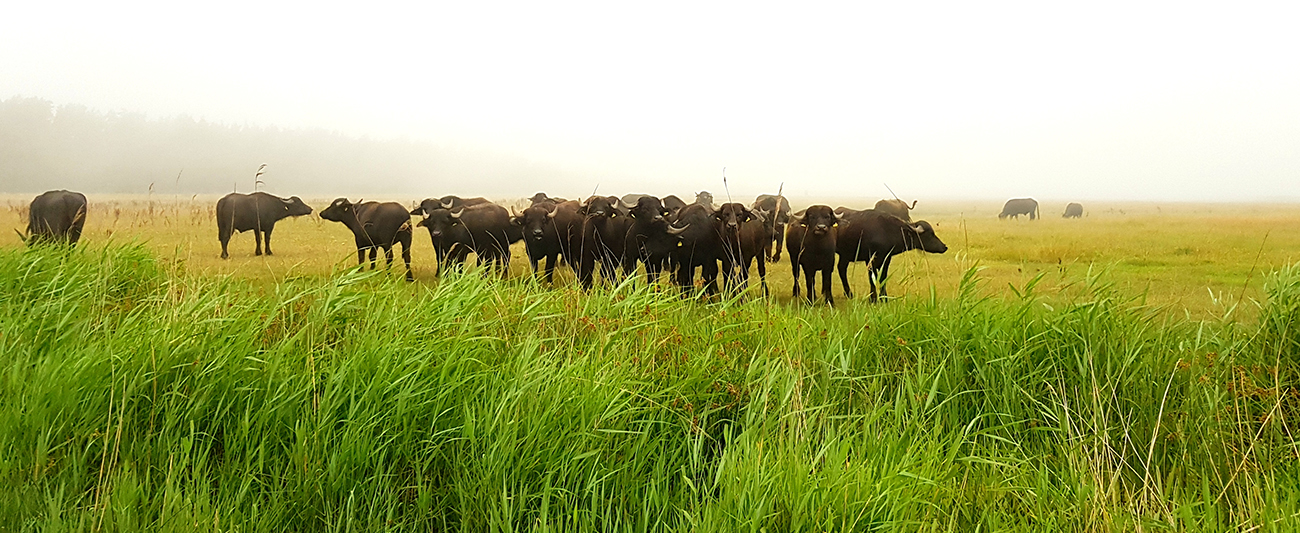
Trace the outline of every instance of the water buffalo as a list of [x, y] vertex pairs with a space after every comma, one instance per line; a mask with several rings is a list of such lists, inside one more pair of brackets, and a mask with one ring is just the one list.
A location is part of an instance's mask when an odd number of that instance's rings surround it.
[[748, 286], [749, 274], [749, 267], [756, 258], [763, 294], [767, 296], [765, 246], [771, 246], [771, 239], [765, 227], [765, 223], [768, 213], [761, 210], [752, 211], [740, 203], [730, 202], [722, 205], [714, 212], [720, 247], [718, 254], [722, 274], [728, 290], [742, 290]]
[[718, 262], [718, 253], [721, 248], [720, 235], [716, 224], [718, 220], [710, 209], [701, 204], [692, 204], [683, 208], [678, 214], [676, 222], [668, 228], [669, 233], [678, 236], [681, 242], [673, 251], [670, 260], [673, 265], [677, 283], [685, 294], [693, 288], [695, 268], [699, 267], [705, 283], [705, 292], [710, 295], [717, 292]]
[[546, 258], [546, 281], [553, 284], [554, 271], [559, 259], [569, 255], [569, 245], [580, 232], [582, 227], [582, 219], [578, 212], [579, 203], [575, 201], [567, 201], [556, 204], [542, 202], [528, 208], [511, 219], [512, 223], [521, 227], [524, 244], [533, 272], [537, 273], [539, 260]]
[[426, 216], [436, 209], [454, 209], [492, 203], [483, 197], [463, 198], [451, 195], [436, 199], [432, 198], [427, 198], [421, 201], [419, 207], [410, 211], [410, 215], [417, 215]]
[[905, 202], [900, 199], [883, 199], [875, 203], [874, 210], [893, 215], [905, 221], [910, 221], [910, 210], [914, 209], [917, 202], [915, 199], [910, 207]]
[[616, 279], [617, 269], [621, 266], [625, 247], [625, 241], [631, 220], [618, 198], [610, 196], [592, 196], [580, 205], [578, 211], [583, 220], [581, 233], [571, 241], [570, 248], [575, 257], [570, 259], [571, 263], [574, 259], [578, 261], [575, 268], [579, 281], [584, 289], [588, 289], [592, 286], [596, 261], [601, 264], [602, 279], [612, 282]]
[[552, 206], [566, 202], [566, 199], [555, 197], [549, 197], [543, 192], [538, 192], [530, 198], [530, 206], [535, 206], [544, 203], [550, 203]]
[[670, 195], [662, 199], [663, 206], [670, 212], [667, 216], [670, 222], [675, 221], [677, 218], [680, 211], [688, 205], [678, 197], [674, 195]]
[[64, 190], [57, 190], [43, 193], [34, 198], [29, 207], [27, 234], [18, 234], [29, 246], [48, 242], [52, 243], [59, 242], [75, 245], [79, 240], [84, 227], [88, 204], [85, 196], [81, 193]]
[[652, 282], [658, 280], [661, 272], [667, 266], [671, 255], [679, 241], [677, 237], [668, 233], [670, 211], [655, 196], [640, 196], [635, 204], [630, 210], [631, 223], [624, 241], [623, 270], [625, 275], [630, 275], [635, 271], [638, 261], [645, 264], [647, 278]]
[[1083, 214], [1083, 206], [1078, 203], [1068, 203], [1062, 216], [1064, 218], [1080, 218]]
[[764, 228], [768, 236], [768, 241], [764, 245], [764, 252], [767, 260], [775, 262], [780, 260], [787, 225], [790, 221], [791, 209], [788, 200], [783, 196], [777, 196], [764, 194], [757, 197], [756, 201], [752, 204], [751, 209], [763, 211], [771, 215], [764, 218]]
[[285, 199], [262, 192], [255, 192], [250, 194], [231, 193], [218, 200], [216, 207], [216, 215], [219, 239], [222, 249], [221, 258], [228, 259], [228, 244], [233, 232], [253, 231], [256, 244], [255, 255], [263, 255], [263, 233], [265, 233], [265, 255], [272, 255], [271, 244], [271, 237], [276, 221], [287, 217], [312, 214], [312, 209], [295, 196]]
[[852, 297], [847, 275], [848, 265], [856, 261], [864, 261], [869, 263], [869, 281], [871, 288], [871, 301], [877, 301], [877, 283], [879, 283], [879, 297], [887, 297], [884, 283], [888, 275], [890, 263], [893, 256], [909, 250], [918, 249], [933, 253], [945, 253], [948, 247], [935, 235], [932, 225], [925, 221], [909, 222], [888, 214], [873, 210], [866, 210], [842, 218], [837, 236], [838, 270], [846, 296]]
[[837, 247], [837, 226], [841, 221], [828, 205], [815, 205], [806, 209], [787, 229], [786, 243], [793, 274], [793, 297], [798, 298], [800, 293], [799, 284], [800, 269], [804, 270], [806, 290], [808, 302], [812, 303], [815, 298], [815, 276], [820, 271], [822, 278], [822, 296], [827, 304], [833, 305], [831, 282]]
[[707, 191], [697, 192], [695, 201], [693, 205], [699, 205], [704, 206], [707, 210], [711, 212], [716, 210], [716, 206], [714, 204], [714, 199], [711, 193]]
[[393, 261], [392, 246], [397, 243], [402, 244], [402, 258], [406, 267], [406, 281], [414, 281], [410, 266], [410, 250], [412, 242], [412, 231], [409, 212], [397, 202], [368, 202], [353, 204], [345, 198], [338, 198], [319, 214], [322, 219], [343, 223], [354, 235], [359, 265], [363, 265], [368, 250], [372, 269], [374, 269], [379, 249], [383, 249], [390, 268]]
[[510, 258], [510, 244], [522, 239], [522, 228], [517, 224], [513, 224], [509, 213], [505, 208], [495, 204], [488, 203], [453, 209], [437, 208], [428, 213], [416, 226], [428, 229], [439, 262], [438, 273], [442, 272], [444, 266], [457, 266], [464, 262], [469, 251], [475, 253], [479, 264], [492, 264], [504, 273]]
[[1039, 206], [1037, 201], [1031, 198], [1010, 199], [1005, 203], [1003, 211], [998, 216], [999, 219], [1004, 219], [1009, 216], [1015, 218], [1022, 214], [1027, 214], [1031, 220], [1037, 219], [1039, 210]]

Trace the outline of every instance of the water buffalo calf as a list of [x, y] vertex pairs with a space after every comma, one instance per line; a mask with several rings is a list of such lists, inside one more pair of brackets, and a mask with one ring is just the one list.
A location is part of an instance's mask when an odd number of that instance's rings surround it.
[[250, 194], [231, 193], [218, 200], [216, 207], [218, 235], [222, 248], [221, 259], [228, 259], [228, 244], [233, 232], [253, 231], [256, 244], [255, 255], [263, 255], [263, 233], [265, 233], [265, 255], [272, 255], [271, 244], [271, 236], [276, 222], [286, 217], [308, 215], [313, 211], [296, 196], [287, 199], [260, 192], [255, 192]]

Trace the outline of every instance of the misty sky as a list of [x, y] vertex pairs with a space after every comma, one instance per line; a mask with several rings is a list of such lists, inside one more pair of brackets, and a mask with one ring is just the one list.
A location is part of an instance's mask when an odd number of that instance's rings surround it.
[[[566, 188], [595, 187], [606, 193], [720, 190], [724, 165], [733, 191], [772, 191], [783, 181], [789, 194], [888, 197], [884, 182], [904, 198], [1004, 198], [1222, 200], [1300, 200], [1300, 10], [1285, 3], [1090, 2], [803, 3], [761, 8], [754, 3], [660, 2], [516, 2], [354, 3], [339, 7], [302, 3], [72, 2], [9, 2], [0, 21], [0, 99], [20, 95], [159, 116], [184, 115], [230, 123], [331, 129], [357, 136], [408, 138], [523, 157], [560, 170]], [[537, 184], [519, 184], [519, 189], [482, 194], [532, 194]]]

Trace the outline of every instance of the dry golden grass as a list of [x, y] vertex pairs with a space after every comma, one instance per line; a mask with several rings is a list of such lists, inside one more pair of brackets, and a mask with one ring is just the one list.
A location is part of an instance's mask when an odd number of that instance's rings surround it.
[[[1145, 301], [1175, 314], [1203, 318], [1222, 315], [1230, 306], [1260, 299], [1263, 275], [1300, 257], [1300, 206], [1225, 204], [1085, 204], [1088, 217], [1070, 221], [1059, 217], [1060, 206], [1045, 201], [1041, 220], [997, 220], [1000, 203], [921, 203], [914, 217], [931, 221], [950, 250], [941, 256], [911, 251], [895, 259], [890, 286], [891, 296], [909, 298], [928, 297], [932, 289], [940, 298], [954, 294], [965, 271], [979, 265], [982, 292], [992, 296], [1013, 295], [1041, 275], [1034, 291], [1050, 300], [1077, 294], [1089, 272], [1105, 272], [1103, 279], [1127, 294], [1145, 295]], [[161, 257], [181, 263], [187, 273], [204, 276], [234, 276], [273, 282], [289, 276], [322, 276], [355, 264], [352, 236], [344, 226], [313, 216], [282, 220], [276, 225], [273, 256], [254, 257], [252, 233], [237, 234], [230, 243], [230, 260], [221, 260], [214, 218], [215, 197], [165, 197], [89, 195], [90, 210], [83, 242], [90, 245], [138, 240], [148, 243]], [[414, 274], [420, 283], [434, 283], [435, 260], [427, 233], [418, 229], [412, 253]], [[778, 265], [769, 265], [769, 284], [780, 302], [788, 301], [792, 282], [789, 264], [785, 259]], [[23, 230], [30, 196], [0, 196], [7, 214], [4, 225]], [[523, 276], [528, 267], [520, 244], [516, 244], [510, 276]], [[866, 292], [866, 266], [858, 263], [850, 272], [856, 292]], [[16, 234], [5, 230], [0, 246], [22, 246]], [[307, 201], [318, 210], [331, 199], [315, 198]], [[562, 268], [561, 284], [571, 284], [572, 276]], [[1241, 312], [1253, 314], [1253, 305], [1241, 305]], [[408, 205], [412, 198], [391, 198]], [[811, 202], [793, 202], [798, 209]], [[842, 297], [837, 280], [834, 294]]]

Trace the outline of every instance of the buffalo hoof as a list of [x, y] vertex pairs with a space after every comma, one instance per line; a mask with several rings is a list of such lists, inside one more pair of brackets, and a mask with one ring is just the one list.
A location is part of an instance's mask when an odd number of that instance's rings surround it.
[[259, 256], [263, 255], [262, 251], [261, 250], [257, 250], [256, 252], [255, 250], [255, 256]]

